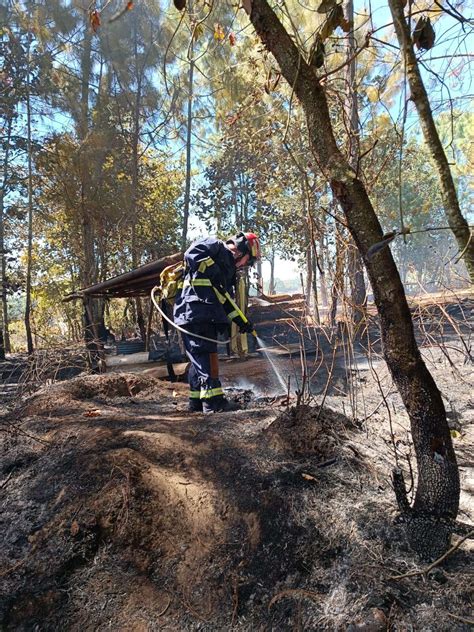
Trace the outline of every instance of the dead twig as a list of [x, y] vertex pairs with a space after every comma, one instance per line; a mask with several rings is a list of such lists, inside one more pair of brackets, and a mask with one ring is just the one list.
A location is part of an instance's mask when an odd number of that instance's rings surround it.
[[8, 475], [6, 479], [2, 483], [0, 486], [0, 489], [3, 489], [7, 484], [11, 478], [13, 474], [13, 469]]
[[290, 589], [279, 592], [274, 596], [269, 603], [268, 610], [278, 601], [286, 597], [304, 597], [315, 600], [321, 598], [321, 595], [319, 593], [307, 590], [301, 589]]
[[20, 560], [12, 566], [5, 570], [0, 572], [0, 578], [4, 577], [18, 568], [23, 565], [29, 556], [30, 555], [26, 555], [23, 559]]
[[457, 620], [472, 626], [474, 626], [474, 619], [470, 619], [457, 615], [447, 612], [447, 615]]
[[420, 575], [425, 575], [431, 570], [437, 566], [445, 559], [451, 554], [466, 540], [470, 538], [474, 535], [474, 529], [473, 529], [468, 533], [449, 549], [440, 557], [425, 568], [420, 570], [414, 571], [409, 572], [402, 575], [391, 576], [387, 579], [398, 580], [405, 578]]
[[[27, 432], [18, 426], [12, 423], [13, 422], [6, 421], [6, 424], [12, 429], [20, 434], [21, 434], [33, 440], [43, 444], [46, 445], [51, 445], [52, 442], [44, 439], [42, 439]], [[12, 432], [12, 430], [9, 431]]]
[[169, 599], [167, 604], [161, 611], [157, 613], [157, 616], [160, 617], [164, 615], [166, 613], [170, 606], [172, 602], [172, 599], [169, 595], [168, 599]]

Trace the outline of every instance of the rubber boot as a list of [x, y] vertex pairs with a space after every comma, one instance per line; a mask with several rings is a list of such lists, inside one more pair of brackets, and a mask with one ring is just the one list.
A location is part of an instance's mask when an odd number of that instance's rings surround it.
[[241, 410], [241, 406], [236, 402], [227, 400], [225, 397], [221, 397], [213, 397], [207, 400], [203, 400], [203, 413], [210, 413], [229, 412], [234, 411]]
[[203, 405], [201, 400], [196, 398], [189, 398], [188, 403], [188, 408], [189, 412], [203, 412]]

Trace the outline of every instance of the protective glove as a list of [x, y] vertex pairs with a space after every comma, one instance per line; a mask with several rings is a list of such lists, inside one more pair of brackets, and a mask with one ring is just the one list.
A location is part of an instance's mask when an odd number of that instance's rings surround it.
[[250, 321], [246, 321], [248, 322], [242, 323], [239, 327], [240, 333], [244, 334], [247, 333], [253, 333], [253, 332], [255, 328], [252, 322]]

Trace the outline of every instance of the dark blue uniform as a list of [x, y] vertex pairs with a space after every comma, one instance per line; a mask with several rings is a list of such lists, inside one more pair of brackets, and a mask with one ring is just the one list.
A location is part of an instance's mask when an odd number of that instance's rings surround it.
[[[231, 321], [240, 326], [248, 322], [233, 300], [232, 295], [235, 287], [236, 269], [232, 252], [219, 240], [212, 237], [193, 243], [185, 253], [185, 275], [182, 288], [178, 291], [174, 306], [174, 322], [188, 331], [216, 340], [219, 332], [227, 332]], [[218, 371], [217, 342], [206, 341], [188, 334], [182, 334], [187, 355], [191, 363], [188, 378], [190, 389], [190, 409], [196, 411], [202, 410], [207, 411], [217, 410], [224, 400], [223, 392]]]

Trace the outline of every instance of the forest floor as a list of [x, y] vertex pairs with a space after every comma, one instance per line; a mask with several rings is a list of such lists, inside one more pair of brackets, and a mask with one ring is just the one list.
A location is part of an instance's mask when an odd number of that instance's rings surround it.
[[[427, 569], [406, 546], [401, 527], [394, 522], [397, 512], [389, 475], [397, 461], [409, 476], [408, 459], [415, 467], [406, 414], [383, 362], [359, 367], [352, 375], [347, 394], [320, 394], [296, 408], [294, 400], [236, 389], [232, 395], [246, 407], [240, 411], [211, 416], [186, 412], [186, 384], [172, 384], [138, 372], [79, 377], [44, 387], [0, 416], [0, 630], [49, 630], [206, 631], [376, 630], [472, 630], [472, 542], [467, 541], [429, 572], [399, 578], [410, 571]], [[423, 353], [444, 397], [460, 469], [462, 490], [459, 520], [474, 523], [474, 430], [473, 371], [460, 344], [454, 342], [443, 349], [425, 346]], [[248, 383], [270, 369], [263, 359], [238, 365]]]

